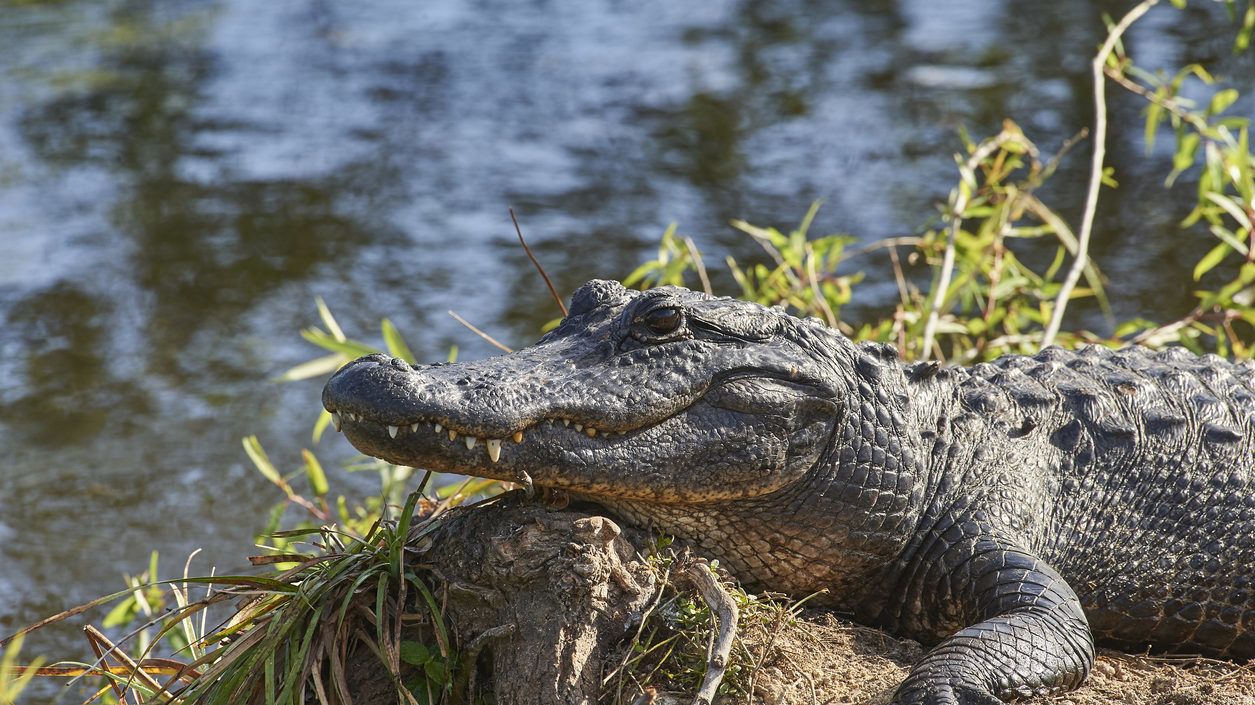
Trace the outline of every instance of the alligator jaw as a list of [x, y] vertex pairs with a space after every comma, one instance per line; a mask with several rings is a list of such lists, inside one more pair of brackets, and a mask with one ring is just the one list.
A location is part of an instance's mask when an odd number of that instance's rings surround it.
[[[505, 438], [488, 438], [457, 430], [449, 421], [420, 420], [409, 423], [399, 422], [395, 425], [374, 420], [362, 414], [332, 411], [332, 421], [337, 431], [343, 431], [357, 445], [365, 444], [378, 445], [378, 456], [400, 464], [423, 464], [452, 465], [451, 470], [476, 475], [493, 476], [491, 466], [513, 458], [521, 445], [525, 450], [530, 434], [533, 442], [563, 442], [569, 446], [586, 444], [588, 439], [600, 439], [605, 443], [628, 432], [603, 430], [568, 419], [548, 418], [519, 430], [504, 434]], [[512, 479], [508, 472], [499, 479]]]
[[[717, 384], [677, 411], [626, 430], [598, 428], [579, 421], [538, 412], [507, 417], [499, 411], [489, 420], [449, 418], [462, 409], [445, 407], [446, 414], [422, 416], [414, 407], [408, 417], [391, 416], [396, 405], [383, 404], [379, 412], [347, 410], [370, 408], [364, 399], [352, 397], [344, 390], [362, 384], [359, 375], [373, 375], [371, 362], [387, 368], [391, 361], [374, 359], [330, 383], [323, 402], [346, 437], [359, 451], [397, 464], [558, 489], [593, 498], [635, 499], [684, 504], [740, 499], [771, 492], [797, 479], [816, 462], [836, 418], [832, 404], [765, 380], [734, 380]], [[763, 403], [778, 413], [761, 413]]]

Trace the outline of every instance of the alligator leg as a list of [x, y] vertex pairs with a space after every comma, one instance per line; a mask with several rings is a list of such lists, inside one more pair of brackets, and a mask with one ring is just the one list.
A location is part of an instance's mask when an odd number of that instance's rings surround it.
[[951, 634], [930, 651], [912, 670], [895, 695], [894, 705], [996, 705], [1002, 701], [1069, 690], [1078, 686], [1088, 674], [1094, 660], [1093, 639], [1076, 593], [1052, 567], [1012, 542], [998, 537], [983, 520], [939, 521], [906, 572], [905, 608], [899, 616], [907, 626], [923, 633]]

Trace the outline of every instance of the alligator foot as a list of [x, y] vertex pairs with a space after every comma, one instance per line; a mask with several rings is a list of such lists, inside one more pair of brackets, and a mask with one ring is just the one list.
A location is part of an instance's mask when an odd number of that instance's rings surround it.
[[1093, 640], [1083, 611], [1074, 590], [1044, 561], [1002, 536], [982, 517], [960, 513], [937, 520], [916, 557], [920, 570], [907, 573], [919, 577], [906, 586], [907, 603], [922, 613], [904, 615], [908, 628], [917, 632], [949, 632], [954, 624], [967, 624], [934, 647], [914, 668], [895, 694], [894, 705], [992, 705], [1008, 700], [1070, 690], [1082, 683], [1094, 662]]

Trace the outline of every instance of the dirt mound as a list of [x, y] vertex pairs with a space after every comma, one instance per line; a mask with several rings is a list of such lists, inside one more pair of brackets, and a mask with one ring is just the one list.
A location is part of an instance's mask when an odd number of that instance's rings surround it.
[[[706, 672], [713, 621], [702, 597], [675, 579], [687, 558], [658, 561], [659, 538], [617, 525], [612, 519], [581, 511], [556, 511], [507, 496], [492, 504], [453, 511], [434, 533], [412, 548], [417, 565], [430, 572], [443, 615], [460, 649], [454, 699], [474, 702], [478, 692], [500, 705], [689, 704]], [[725, 589], [740, 605], [740, 621], [718, 703], [775, 705], [884, 704], [924, 651], [919, 644], [784, 601], [748, 595], [730, 586]], [[1104, 650], [1091, 677], [1079, 691], [1032, 702], [1078, 705], [1255, 705], [1255, 667], [1202, 659], [1134, 656]], [[371, 698], [356, 692], [353, 702], [377, 705], [397, 701], [391, 687]], [[373, 675], [360, 680], [375, 684], [381, 677]]]
[[[752, 686], [753, 697], [727, 695], [720, 703], [760, 703], [764, 705], [881, 704], [889, 702], [895, 688], [924, 650], [914, 641], [898, 639], [878, 630], [852, 624], [822, 612], [811, 612], [772, 635], [764, 633], [746, 633], [741, 636], [751, 654], [772, 641]], [[1080, 690], [1032, 702], [1074, 705], [1255, 705], [1255, 666], [1243, 666], [1228, 662], [1178, 657], [1147, 657], [1102, 650], [1092, 675]], [[689, 700], [670, 693], [676, 703]]]

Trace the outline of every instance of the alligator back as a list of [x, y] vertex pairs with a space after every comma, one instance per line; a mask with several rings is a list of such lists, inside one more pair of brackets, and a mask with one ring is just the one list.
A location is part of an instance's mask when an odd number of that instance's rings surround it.
[[1045, 521], [1034, 522], [1033, 549], [1059, 571], [1077, 591], [1097, 639], [1125, 648], [1155, 647], [1245, 659], [1255, 657], [1255, 364], [1230, 362], [1213, 355], [1197, 357], [1179, 348], [1156, 352], [1134, 347], [1116, 351], [1094, 346], [1078, 352], [1050, 349], [1032, 357], [1010, 356], [972, 368], [959, 383], [961, 404], [1001, 428], [1011, 444], [1027, 442], [1034, 465], [1044, 459], [1043, 506], [1033, 507]]

